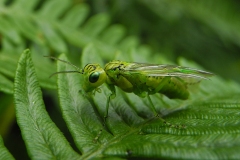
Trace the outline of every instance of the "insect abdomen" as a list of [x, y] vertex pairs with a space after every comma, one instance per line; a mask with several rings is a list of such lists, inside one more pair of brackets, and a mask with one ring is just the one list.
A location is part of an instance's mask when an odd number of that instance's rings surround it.
[[181, 78], [173, 77], [157, 77], [151, 76], [147, 78], [146, 83], [146, 84], [149, 88], [149, 93], [152, 94], [157, 93], [157, 92], [165, 95], [170, 98], [186, 99], [189, 97], [189, 93], [187, 89], [187, 87], [183, 80], [179, 79]]

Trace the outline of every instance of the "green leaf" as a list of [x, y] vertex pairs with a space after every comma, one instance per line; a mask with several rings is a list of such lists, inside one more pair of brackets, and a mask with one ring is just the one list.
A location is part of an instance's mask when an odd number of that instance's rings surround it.
[[[37, 73], [41, 86], [43, 86], [46, 88], [56, 88], [56, 82], [55, 84], [56, 79], [52, 78], [49, 78], [49, 74], [50, 75], [56, 70], [53, 64], [48, 61], [48, 59], [44, 59], [43, 56], [36, 52], [33, 52], [33, 57], [34, 63], [37, 67], [36, 68]], [[1, 53], [0, 56], [0, 72], [1, 72], [10, 77], [14, 77], [14, 75], [17, 65], [17, 61], [19, 58], [19, 54], [11, 53], [13, 54], [7, 53]], [[8, 86], [5, 86], [6, 89], [6, 87], [10, 89], [11, 87], [11, 86], [8, 82]], [[5, 80], [1, 82], [5, 82]]]
[[49, 43], [49, 44], [51, 47], [52, 48], [58, 52], [67, 52], [67, 47], [60, 35], [56, 33], [56, 32], [52, 25], [51, 25], [47, 22], [43, 21], [39, 21], [38, 24], [39, 28], [44, 32], [42, 32], [44, 36]]
[[[100, 157], [112, 158], [115, 157], [129, 158], [170, 159], [235, 159], [240, 156], [238, 150], [240, 149], [239, 142], [240, 136], [239, 117], [240, 101], [236, 98], [240, 96], [239, 85], [235, 83], [228, 83], [224, 86], [226, 82], [217, 77], [202, 82], [199, 87], [192, 91], [190, 99], [185, 101], [168, 99], [167, 97], [156, 94], [151, 96], [157, 110], [162, 113], [165, 120], [173, 126], [163, 123], [161, 119], [154, 117], [153, 113], [149, 107], [149, 102], [145, 99], [140, 98], [131, 93], [125, 93], [117, 88], [117, 97], [110, 101], [110, 105], [108, 117], [105, 124], [103, 121], [106, 110], [106, 102], [110, 92], [105, 86], [101, 86], [101, 93], [96, 92], [93, 96], [88, 98], [84, 96], [79, 92], [82, 88], [83, 75], [75, 73], [68, 74], [59, 74], [58, 81], [59, 97], [63, 115], [78, 148], [82, 154], [82, 158], [88, 159]], [[82, 61], [82, 67], [86, 64], [92, 62], [102, 64], [102, 61], [98, 54], [98, 51], [94, 45], [89, 45], [83, 50]], [[58, 64], [58, 71], [71, 70], [76, 70], [71, 66], [60, 61]], [[68, 61], [65, 55], [60, 55], [61, 59]], [[190, 62], [182, 60], [187, 66], [191, 66]], [[138, 57], [134, 55], [140, 52], [131, 52], [132, 57]], [[144, 49], [146, 57], [150, 51]], [[236, 95], [233, 97], [228, 97], [225, 95]]]
[[42, 99], [42, 95], [36, 75], [32, 60], [30, 54], [29, 50], [25, 50], [22, 54], [19, 61], [16, 73], [14, 85], [14, 99], [16, 107], [16, 111], [17, 121], [20, 127], [30, 158], [35, 159], [78, 159], [79, 157], [77, 153], [71, 148], [65, 138], [56, 126], [51, 120], [45, 109], [45, 107]]
[[14, 93], [13, 92], [13, 82], [7, 79], [7, 78], [0, 74], [0, 91], [10, 94]]
[[[91, 19], [84, 25], [83, 30], [84, 33], [91, 37], [95, 37], [96, 36], [108, 25], [109, 21], [109, 16], [105, 14], [98, 14], [98, 15], [91, 17]], [[99, 27], [96, 27], [97, 26]]]
[[5, 18], [0, 18], [1, 27], [0, 28], [0, 32], [15, 44], [19, 44], [23, 41], [22, 40], [18, 32], [16, 31], [14, 26]]
[[86, 17], [89, 12], [89, 7], [87, 5], [83, 4], [81, 5], [75, 5], [68, 13], [64, 18], [63, 20], [63, 24], [68, 25], [66, 26], [76, 27], [76, 28], [83, 23], [83, 22], [86, 18]]
[[116, 42], [118, 42], [124, 37], [125, 29], [120, 25], [114, 25], [110, 27], [103, 33], [102, 37], [101, 35], [101, 40], [106, 43], [110, 45], [114, 45], [118, 43]]
[[18, 55], [8, 54], [9, 55], [2, 53], [0, 55], [0, 72], [5, 74], [6, 75], [13, 77], [14, 77], [14, 75], [16, 68], [17, 64], [17, 60], [19, 57]]
[[[32, 92], [19, 92], [14, 94], [19, 96], [15, 101], [34, 99], [34, 101], [41, 101], [40, 105], [25, 105], [25, 112], [17, 112], [18, 121], [31, 159], [42, 153], [50, 152], [53, 156], [60, 152], [64, 155], [68, 153], [74, 157], [85, 159], [122, 159], [235, 159], [239, 158], [239, 104], [240, 86], [235, 82], [221, 78], [221, 75], [239, 79], [239, 46], [239, 21], [238, 2], [219, 0], [219, 3], [204, 0], [200, 1], [178, 1], [158, 0], [148, 1], [144, 0], [127, 2], [117, 1], [112, 3], [72, 1], [64, 0], [62, 4], [57, 0], [41, 2], [34, 0], [28, 3], [27, 0], [11, 1], [0, 0], [0, 31], [1, 35], [0, 72], [7, 77], [0, 78], [5, 83], [7, 79], [14, 78], [18, 60], [22, 50], [28, 47], [32, 49], [32, 57], [36, 71], [35, 81], [39, 81], [41, 86], [47, 88], [56, 88], [57, 83], [61, 111], [72, 138], [67, 137], [69, 133], [61, 128], [66, 136], [81, 153], [81, 157], [74, 152], [56, 127], [48, 124], [52, 122], [49, 117], [45, 118], [46, 113], [41, 96], [34, 96]], [[42, 57], [46, 55], [57, 56], [61, 51], [67, 54], [59, 57], [68, 61], [67, 57], [75, 62], [81, 57], [81, 68], [90, 63], [99, 63], [103, 67], [109, 61], [115, 59], [131, 62], [166, 64], [175, 64], [180, 55], [193, 61], [181, 58], [178, 65], [196, 68], [203, 68], [194, 63], [197, 62], [211, 71], [216, 72], [216, 76], [197, 85], [189, 87], [191, 93], [188, 100], [174, 100], [160, 94], [150, 95], [158, 113], [162, 115], [165, 120], [174, 126], [165, 125], [160, 119], [155, 117], [146, 98], [141, 98], [131, 93], [126, 93], [117, 88], [117, 97], [110, 102], [109, 114], [105, 124], [104, 120], [107, 99], [111, 92], [104, 84], [94, 95], [85, 96], [81, 94], [83, 76], [79, 74], [58, 74], [58, 82], [56, 82], [57, 76], [49, 78], [56, 70], [50, 60]], [[13, 113], [11, 108], [6, 108], [12, 104], [10, 99], [7, 105], [1, 103], [2, 124], [7, 122], [7, 112]], [[50, 104], [49, 113], [59, 125], [54, 116], [59, 114], [56, 106]], [[48, 90], [44, 90], [44, 97], [49, 98], [55, 102], [57, 96]], [[76, 69], [61, 62], [58, 65], [58, 71]], [[9, 80], [6, 86], [0, 84], [4, 93], [9, 93], [10, 85]], [[19, 80], [19, 84], [15, 90], [26, 87]], [[27, 64], [30, 63], [27, 52], [25, 56]], [[7, 134], [8, 127], [0, 128]], [[1, 96], [2, 102], [6, 101], [5, 96]], [[41, 148], [36, 141], [41, 141]], [[52, 127], [50, 130], [45, 124]], [[24, 77], [31, 80], [30, 76]], [[22, 123], [23, 118], [27, 123]], [[51, 133], [51, 138], [46, 137]], [[41, 94], [38, 88], [37, 94]], [[61, 127], [66, 125], [60, 123]], [[27, 133], [28, 127], [31, 131]], [[177, 125], [181, 127], [172, 127]]]
[[[13, 78], [16, 68], [17, 61], [22, 50], [28, 47], [37, 49], [37, 54], [42, 55], [48, 55], [52, 53], [58, 56], [59, 52], [70, 53], [72, 46], [82, 48], [90, 42], [98, 44], [106, 58], [112, 59], [113, 56], [107, 56], [111, 53], [115, 52], [118, 49], [114, 46], [106, 44], [105, 40], [109, 43], [115, 43], [123, 37], [122, 33], [124, 29], [120, 26], [115, 26], [108, 28], [110, 16], [104, 13], [93, 16], [88, 20], [86, 20], [89, 13], [89, 6], [83, 3], [75, 4], [71, 3], [73, 2], [65, 1], [59, 4], [57, 0], [42, 3], [38, 6], [36, 1], [32, 1], [24, 7], [22, 5], [26, 2], [23, 0], [17, 2], [13, 2], [9, 5], [1, 4], [1, 12], [3, 16], [0, 17], [0, 21], [2, 25], [0, 25], [0, 31], [3, 36], [3, 40], [2, 47], [4, 51], [3, 55], [0, 54], [0, 71], [5, 74]], [[55, 88], [51, 80], [46, 80], [46, 76], [38, 76], [41, 86], [48, 88]], [[51, 68], [44, 65], [36, 65], [37, 74], [39, 75], [44, 72]], [[45, 62], [40, 59], [37, 61], [33, 61], [41, 64]], [[43, 47], [46, 52], [41, 52]], [[111, 34], [115, 34], [110, 40]], [[51, 8], [55, 5], [55, 9]], [[26, 10], [22, 10], [22, 8], [26, 8]], [[29, 44], [25, 42], [29, 40]], [[108, 34], [107, 31], [111, 31]]]
[[14, 160], [14, 158], [9, 152], [6, 148], [3, 143], [3, 141], [0, 135], [0, 159]]
[[[42, 17], [44, 17], [44, 19], [54, 20], [58, 18], [59, 18], [59, 16], [65, 12], [65, 10], [69, 8], [71, 4], [70, 1], [66, 0], [62, 0], [60, 4], [58, 0], [54, 0], [50, 1], [46, 1], [43, 6], [41, 10], [40, 9], [38, 15]], [[50, 13], [52, 14], [49, 14]]]

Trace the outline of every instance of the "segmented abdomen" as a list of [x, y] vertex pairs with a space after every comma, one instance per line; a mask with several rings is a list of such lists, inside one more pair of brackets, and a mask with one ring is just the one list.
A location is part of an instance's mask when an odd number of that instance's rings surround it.
[[157, 92], [165, 95], [170, 98], [187, 99], [189, 95], [189, 92], [188, 92], [186, 83], [181, 78], [177, 77], [167, 77], [147, 76], [145, 80], [145, 84], [147, 87], [149, 93], [152, 94], [157, 93]]

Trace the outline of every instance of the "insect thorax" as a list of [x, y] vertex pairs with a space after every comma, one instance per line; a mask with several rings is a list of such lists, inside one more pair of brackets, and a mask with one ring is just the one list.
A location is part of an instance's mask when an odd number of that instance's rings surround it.
[[128, 92], [132, 92], [133, 90], [133, 86], [131, 82], [125, 77], [122, 74], [122, 72], [124, 69], [128, 64], [127, 62], [117, 61], [119, 60], [115, 60], [110, 62], [105, 65], [105, 69], [104, 69], [107, 75], [107, 83], [115, 85], [122, 89], [123, 91]]

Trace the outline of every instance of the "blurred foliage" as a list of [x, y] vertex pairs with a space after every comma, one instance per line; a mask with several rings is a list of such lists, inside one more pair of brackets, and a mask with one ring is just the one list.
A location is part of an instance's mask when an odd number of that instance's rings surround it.
[[[196, 63], [208, 70], [217, 74], [217, 78], [202, 84], [199, 93], [191, 101], [182, 102], [163, 99], [165, 103], [159, 97], [154, 100], [158, 104], [163, 104], [164, 108], [159, 108], [170, 121], [177, 122], [179, 116], [181, 122], [186, 123], [193, 127], [186, 131], [177, 131], [166, 128], [162, 130], [161, 126], [150, 123], [146, 126], [139, 125], [140, 132], [148, 135], [141, 144], [145, 147], [149, 145], [154, 148], [162, 149], [151, 143], [144, 143], [149, 140], [164, 143], [165, 139], [159, 138], [165, 134], [174, 134], [175, 137], [170, 138], [167, 145], [178, 143], [174, 141], [177, 132], [182, 134], [197, 133], [201, 135], [199, 139], [182, 140], [179, 144], [194, 142], [204, 148], [201, 139], [209, 137], [209, 142], [215, 138], [208, 135], [217, 134], [219, 137], [215, 139], [215, 144], [221, 143], [222, 146], [226, 145], [225, 140], [232, 142], [238, 138], [239, 132], [238, 124], [239, 102], [237, 98], [239, 94], [239, 86], [231, 80], [240, 81], [240, 23], [239, 19], [240, 13], [240, 2], [233, 0], [221, 0], [215, 1], [201, 0], [130, 0], [126, 1], [118, 0], [85, 1], [51, 0], [46, 1], [34, 0], [0, 0], [0, 126], [0, 134], [3, 138], [6, 149], [1, 140], [0, 157], [11, 158], [11, 154], [16, 158], [34, 158], [27, 142], [23, 143], [18, 126], [15, 121], [15, 114], [13, 102], [13, 85], [17, 66], [20, 55], [26, 48], [30, 49], [38, 81], [43, 89], [43, 99], [46, 105], [48, 113], [75, 150], [82, 153], [86, 153], [86, 148], [75, 141], [81, 141], [76, 138], [75, 131], [71, 128], [74, 123], [68, 124], [69, 120], [65, 114], [63, 121], [59, 105], [57, 91], [57, 77], [48, 78], [52, 73], [56, 72], [56, 65], [43, 56], [47, 55], [56, 56], [65, 53], [69, 60], [73, 63], [80, 66], [99, 59], [95, 57], [100, 56], [100, 61], [107, 62], [115, 58], [133, 61], [155, 63], [177, 63], [181, 65], [197, 67]], [[118, 115], [126, 116], [125, 123], [132, 127], [136, 125], [138, 121], [146, 120], [150, 118], [142, 113], [148, 113], [145, 109], [147, 102], [135, 98], [121, 93], [119, 97], [124, 97], [124, 101], [120, 99], [119, 104], [124, 104], [128, 108], [136, 101], [141, 109], [135, 109], [141, 119], [131, 119], [131, 115], [125, 115], [125, 109], [116, 107], [118, 103], [113, 103], [113, 109]], [[118, 155], [125, 158], [134, 154], [133, 150], [123, 150], [125, 146], [112, 144], [114, 149], [109, 148], [104, 151], [104, 155], [109, 156]], [[183, 149], [181, 154], [174, 152], [174, 146], [164, 146], [171, 149], [167, 151], [161, 150], [164, 158], [187, 158], [187, 151]], [[100, 145], [110, 141], [104, 129], [103, 137], [100, 141]], [[209, 156], [228, 159], [221, 154], [221, 149], [213, 151], [220, 155], [215, 156], [209, 152]], [[176, 109], [190, 108], [190, 111], [186, 110], [167, 115]], [[122, 142], [139, 138], [131, 134]], [[198, 97], [203, 101], [208, 99], [207, 104], [196, 104]], [[188, 117], [194, 117], [195, 113], [199, 112], [196, 122]], [[53, 131], [58, 134], [63, 144], [67, 145], [57, 130]], [[95, 129], [90, 134], [97, 136], [101, 134]], [[204, 137], [207, 131], [206, 127], [217, 125], [209, 130], [208, 134]], [[90, 57], [82, 57], [84, 48], [85, 53], [89, 53]], [[112, 133], [116, 126], [108, 126]], [[199, 150], [192, 153], [207, 152], [207, 150]], [[220, 115], [212, 115], [211, 112], [218, 112]], [[85, 51], [93, 47], [96, 51]], [[91, 55], [97, 51], [98, 56]], [[202, 120], [201, 115], [208, 118]], [[130, 148], [137, 144], [129, 144]], [[85, 154], [86, 158], [93, 155]], [[227, 150], [228, 155], [233, 151]], [[101, 108], [98, 104], [92, 105]], [[80, 57], [84, 63], [79, 62]], [[135, 128], [134, 133], [139, 132]], [[140, 152], [143, 150], [134, 148]], [[215, 84], [211, 88], [211, 83]], [[203, 98], [204, 94], [208, 98]], [[99, 97], [97, 101], [102, 101]], [[238, 153], [233, 152], [233, 156]], [[94, 145], [95, 149], [99, 146]], [[201, 110], [197, 111], [199, 106]], [[219, 131], [221, 127], [225, 128]], [[230, 135], [234, 134], [235, 138]]]
[[232, 78], [240, 82], [240, 74], [236, 74], [240, 72], [240, 56], [239, 52], [240, 38], [240, 20], [239, 22], [240, 9], [239, 2], [232, 0], [227, 1], [221, 0], [217, 2], [204, 0], [200, 1], [196, 0], [155, 0], [149, 1], [145, 0], [129, 1], [123, 1], [114, 0], [110, 6], [105, 4], [100, 5], [95, 3], [91, 3], [96, 12], [106, 11], [110, 13], [114, 22], [124, 24], [128, 29], [128, 33], [140, 37], [141, 42], [151, 45], [151, 48], [165, 54], [170, 59], [175, 60], [180, 56], [186, 57], [199, 63], [215, 73], [223, 76], [226, 78]]
[[231, 0], [226, 1], [224, 0], [214, 1], [200, 0], [150, 0], [139, 0], [125, 1], [117, 0], [109, 2], [107, 0], [98, 2], [91, 1], [91, 5], [94, 9], [95, 13], [104, 12], [108, 12], [112, 18], [112, 22], [121, 24], [126, 26], [128, 34], [139, 36], [141, 43], [150, 45], [153, 50], [163, 53], [169, 58], [175, 62], [179, 56], [183, 56], [189, 59], [196, 61], [215, 73], [227, 78], [231, 78], [240, 81], [240, 68], [240, 56], [239, 52], [240, 48], [240, 20], [239, 22], [240, 8], [239, 1]]

